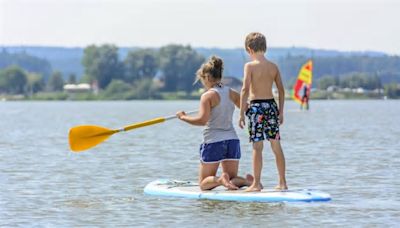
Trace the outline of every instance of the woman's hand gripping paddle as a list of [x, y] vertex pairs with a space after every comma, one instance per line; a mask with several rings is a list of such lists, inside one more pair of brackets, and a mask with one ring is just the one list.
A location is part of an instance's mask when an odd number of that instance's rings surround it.
[[[83, 125], [74, 127], [70, 129], [69, 134], [69, 143], [70, 147], [73, 152], [80, 152], [91, 148], [99, 144], [104, 141], [112, 135], [119, 132], [128, 131], [134, 129], [152, 125], [166, 121], [172, 119], [177, 118], [175, 114], [167, 117], [161, 117], [142, 122], [137, 123], [124, 127], [120, 129], [108, 129], [104, 127], [92, 125]], [[198, 111], [190, 111], [185, 114], [190, 114], [195, 113]]]

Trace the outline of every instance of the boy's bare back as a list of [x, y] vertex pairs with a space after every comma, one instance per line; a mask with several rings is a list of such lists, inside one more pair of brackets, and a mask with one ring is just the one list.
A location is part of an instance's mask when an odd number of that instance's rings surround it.
[[247, 69], [249, 73], [250, 78], [249, 93], [249, 100], [268, 99], [273, 98], [272, 87], [274, 82], [280, 77], [278, 67], [273, 63], [264, 58], [260, 60], [255, 60], [246, 64]]
[[[244, 76], [240, 99], [240, 110], [239, 127], [244, 128], [245, 124], [245, 114], [248, 118], [249, 124], [249, 138], [253, 145], [253, 162], [254, 180], [252, 184], [246, 191], [261, 191], [262, 187], [261, 182], [262, 161], [263, 139], [269, 139], [272, 149], [276, 158], [276, 162], [279, 175], [279, 183], [277, 188], [281, 190], [287, 189], [285, 174], [285, 160], [280, 143], [279, 125], [283, 124], [284, 89], [278, 68], [275, 64], [269, 61], [265, 58], [266, 48], [266, 41], [265, 36], [260, 33], [251, 33], [246, 36], [245, 45], [246, 50], [252, 61], [244, 65]], [[279, 108], [273, 98], [272, 87], [275, 81], [279, 96]], [[250, 99], [250, 104], [247, 103]]]

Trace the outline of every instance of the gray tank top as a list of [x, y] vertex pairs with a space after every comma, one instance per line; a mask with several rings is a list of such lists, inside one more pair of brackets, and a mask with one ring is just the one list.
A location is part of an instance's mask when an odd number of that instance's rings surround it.
[[234, 139], [238, 139], [238, 137], [233, 126], [232, 120], [233, 114], [235, 108], [234, 104], [230, 99], [229, 95], [230, 91], [230, 88], [222, 85], [221, 87], [217, 86], [209, 90], [215, 91], [219, 94], [220, 100], [219, 104], [211, 109], [211, 113], [210, 118], [205, 127], [203, 133], [204, 138], [203, 143], [212, 143], [227, 140]]

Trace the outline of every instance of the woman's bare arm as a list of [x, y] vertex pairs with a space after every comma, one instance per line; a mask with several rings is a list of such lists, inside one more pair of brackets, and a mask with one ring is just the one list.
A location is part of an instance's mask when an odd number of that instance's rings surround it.
[[200, 101], [200, 105], [198, 114], [195, 116], [190, 116], [186, 115], [183, 111], [181, 111], [176, 114], [179, 119], [184, 121], [190, 124], [198, 126], [204, 126], [208, 121], [210, 116], [211, 110], [211, 101], [213, 93], [207, 92], [201, 96]]

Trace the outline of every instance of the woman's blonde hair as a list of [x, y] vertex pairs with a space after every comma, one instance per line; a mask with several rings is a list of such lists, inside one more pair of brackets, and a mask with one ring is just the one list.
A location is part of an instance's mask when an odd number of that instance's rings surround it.
[[206, 61], [208, 62], [203, 63], [196, 73], [196, 78], [195, 83], [199, 81], [200, 79], [204, 79], [207, 76], [209, 76], [211, 80], [216, 81], [220, 80], [222, 79], [223, 65], [223, 60], [220, 58], [216, 56], [212, 56]]

